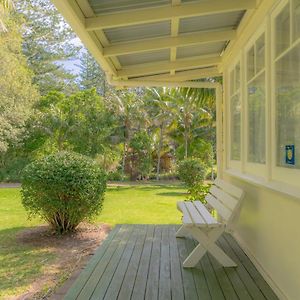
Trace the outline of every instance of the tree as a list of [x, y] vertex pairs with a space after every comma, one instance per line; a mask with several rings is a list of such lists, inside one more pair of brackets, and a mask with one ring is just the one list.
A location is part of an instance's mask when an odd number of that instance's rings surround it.
[[155, 128], [158, 128], [158, 133], [157, 154], [156, 179], [159, 180], [160, 174], [160, 169], [162, 150], [164, 146], [165, 130], [171, 125], [174, 120], [175, 104], [172, 100], [170, 93], [171, 90], [167, 88], [152, 88], [147, 90], [146, 99], [148, 105], [149, 103], [149, 113], [150, 117], [153, 121], [152, 122]]
[[80, 64], [78, 65], [80, 69], [79, 78], [79, 84], [81, 89], [90, 89], [95, 88], [98, 94], [104, 97], [106, 96], [107, 91], [109, 88], [109, 86], [106, 80], [104, 71], [101, 68], [94, 58], [93, 58], [89, 52], [85, 52], [81, 54], [80, 59]]
[[100, 153], [104, 153], [109, 144], [109, 139], [114, 129], [114, 118], [106, 109], [102, 98], [97, 94], [95, 89], [83, 91], [68, 96], [56, 91], [51, 92], [45, 96], [43, 96], [36, 106], [38, 112], [36, 115], [35, 127], [47, 137], [44, 144], [44, 152], [51, 153], [55, 151], [70, 150], [95, 158]]
[[0, 34], [0, 59], [1, 63], [0, 68], [0, 136], [0, 153], [3, 154], [8, 150], [9, 146], [15, 145], [21, 141], [24, 132], [26, 120], [29, 118], [32, 106], [38, 98], [38, 92], [32, 84], [32, 73], [27, 69], [26, 60], [22, 53], [20, 29], [21, 25], [16, 17], [12, 15], [7, 19], [6, 25], [7, 27], [7, 32]]
[[23, 36], [24, 40], [23, 45], [23, 51], [27, 58], [28, 64], [30, 68], [34, 73], [33, 82], [38, 85], [41, 94], [44, 95], [52, 90], [61, 91], [69, 93], [73, 92], [76, 86], [74, 76], [63, 67], [63, 62], [74, 58], [78, 52], [78, 48], [74, 43], [75, 36], [70, 27], [66, 24], [64, 20], [50, 1], [51, 0], [16, 0], [16, 7], [19, 14], [25, 19], [26, 23], [24, 27]]
[[149, 136], [146, 131], [139, 131], [134, 134], [130, 141], [129, 146], [131, 150], [131, 161], [132, 169], [131, 178], [134, 179], [140, 178], [143, 179], [147, 177], [151, 171], [152, 167], [151, 154], [151, 140]]
[[129, 142], [134, 132], [138, 131], [145, 127], [147, 120], [145, 111], [143, 95], [139, 95], [135, 90], [123, 90], [121, 91], [114, 91], [110, 96], [105, 98], [107, 106], [109, 107], [110, 111], [118, 117], [119, 127], [119, 133], [120, 139], [123, 143], [122, 173], [125, 175], [126, 156], [127, 156]]
[[200, 128], [204, 125], [206, 125], [213, 120], [212, 116], [210, 112], [204, 105], [203, 101], [208, 98], [197, 95], [195, 89], [189, 88], [174, 88], [171, 93], [173, 98], [177, 105], [176, 120], [177, 118], [177, 130], [181, 131], [182, 133], [184, 145], [184, 159], [188, 158], [189, 154], [188, 152], [191, 140], [193, 136], [193, 132]]

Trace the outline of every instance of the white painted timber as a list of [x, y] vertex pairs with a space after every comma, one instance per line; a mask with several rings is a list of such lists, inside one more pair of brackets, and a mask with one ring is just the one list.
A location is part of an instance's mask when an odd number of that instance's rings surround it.
[[183, 224], [176, 234], [176, 237], [184, 237], [188, 234], [190, 234], [200, 243], [183, 262], [183, 267], [194, 267], [208, 250], [224, 267], [232, 267], [237, 265], [214, 243], [230, 225], [230, 222], [235, 214], [244, 194], [240, 189], [234, 187], [233, 189], [235, 194], [240, 195], [237, 199], [220, 188], [220, 185], [227, 188], [232, 185], [218, 179], [210, 189], [210, 193], [206, 197], [207, 202], [214, 208], [223, 219], [221, 223], [217, 221], [200, 201], [182, 201], [177, 203], [177, 207], [183, 214], [182, 220]]
[[133, 11], [99, 15], [99, 16], [86, 19], [85, 26], [86, 30], [91, 31], [107, 28], [111, 28], [132, 25], [150, 23], [168, 20], [175, 18], [183, 18], [221, 13], [226, 12], [245, 10], [255, 8], [256, 4], [256, 0], [212, 0], [199, 3], [189, 3], [176, 6], [164, 6], [153, 8], [149, 8]]
[[197, 68], [201, 67], [218, 65], [221, 61], [221, 56], [214, 56], [212, 57], [201, 57], [194, 59], [183, 59], [177, 60], [173, 62], [169, 61], [164, 61], [156, 63], [146, 64], [141, 64], [133, 65], [126, 67], [124, 67], [116, 73], [118, 77], [131, 77], [144, 75], [161, 73], [165, 71], [169, 71], [173, 69], [176, 70], [182, 70], [192, 68]]
[[217, 31], [201, 32], [190, 34], [186, 34], [178, 36], [149, 39], [138, 41], [123, 43], [114, 44], [104, 48], [103, 53], [105, 57], [141, 52], [156, 50], [172, 48], [173, 47], [178, 47], [202, 44], [213, 42], [226, 41], [235, 39], [236, 34], [236, 30], [224, 30], [222, 31]]

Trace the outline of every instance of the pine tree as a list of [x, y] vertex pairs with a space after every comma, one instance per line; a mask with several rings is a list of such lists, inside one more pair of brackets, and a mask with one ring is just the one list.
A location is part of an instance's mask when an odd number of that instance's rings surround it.
[[33, 81], [39, 87], [41, 94], [45, 94], [52, 90], [63, 91], [68, 93], [75, 88], [75, 76], [64, 68], [62, 62], [75, 58], [79, 49], [74, 43], [75, 34], [73, 32], [53, 5], [49, 0], [16, 0], [16, 8], [19, 14], [24, 17], [26, 23], [23, 34], [23, 52], [27, 58], [28, 64], [34, 74]]
[[79, 77], [79, 84], [81, 89], [88, 89], [95, 88], [98, 94], [102, 96], [105, 96], [110, 88], [106, 80], [104, 71], [101, 68], [94, 58], [92, 57], [90, 53], [86, 51], [87, 52], [83, 52], [80, 58], [80, 63], [78, 66], [80, 70]]

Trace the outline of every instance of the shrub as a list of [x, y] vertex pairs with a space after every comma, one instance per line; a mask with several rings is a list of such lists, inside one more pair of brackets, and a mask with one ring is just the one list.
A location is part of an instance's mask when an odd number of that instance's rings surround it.
[[189, 158], [180, 162], [178, 166], [178, 175], [180, 179], [181, 180], [186, 184], [188, 188], [191, 188], [197, 184], [202, 183], [204, 181], [207, 170], [207, 166], [202, 162], [198, 159], [194, 158]]
[[179, 163], [178, 170], [179, 178], [187, 185], [188, 189], [188, 200], [199, 200], [205, 203], [205, 195], [208, 193], [209, 187], [208, 185], [204, 185], [204, 181], [207, 171], [207, 165], [202, 162], [198, 159], [194, 158], [189, 158]]
[[78, 154], [67, 152], [61, 152], [45, 157], [30, 164], [24, 169], [22, 179], [22, 202], [30, 217], [37, 215], [47, 221], [58, 233], [62, 233], [75, 230], [79, 223], [84, 220], [92, 218], [101, 211], [106, 187], [106, 177], [104, 172], [98, 165], [88, 158]]

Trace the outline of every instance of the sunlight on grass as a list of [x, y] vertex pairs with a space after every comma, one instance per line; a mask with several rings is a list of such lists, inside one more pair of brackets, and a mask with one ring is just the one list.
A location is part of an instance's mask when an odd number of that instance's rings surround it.
[[[34, 281], [37, 278], [43, 274], [48, 262], [55, 259], [55, 255], [48, 249], [19, 244], [16, 239], [16, 234], [22, 230], [44, 223], [37, 218], [32, 220], [28, 220], [26, 212], [21, 204], [20, 189], [14, 188], [0, 189], [0, 295], [0, 299], [25, 292]], [[107, 223], [111, 225], [120, 224], [176, 224], [180, 223], [181, 214], [176, 210], [176, 201], [184, 199], [186, 190], [182, 187], [177, 185], [141, 185], [113, 187], [108, 187], [105, 197], [104, 205], [102, 213], [94, 221], [98, 223]]]

